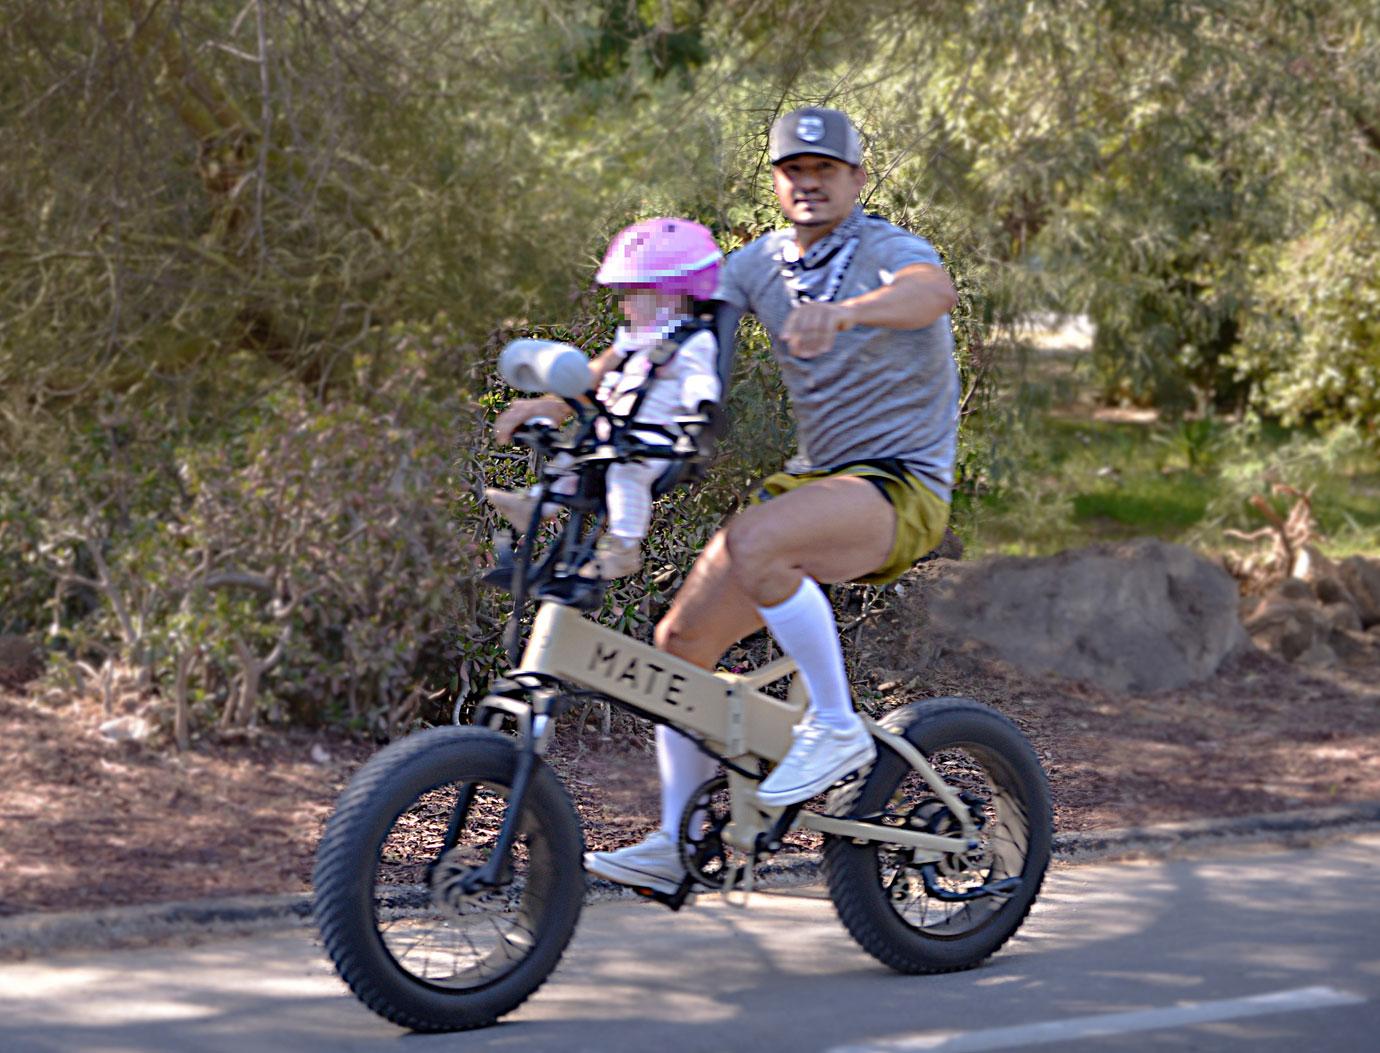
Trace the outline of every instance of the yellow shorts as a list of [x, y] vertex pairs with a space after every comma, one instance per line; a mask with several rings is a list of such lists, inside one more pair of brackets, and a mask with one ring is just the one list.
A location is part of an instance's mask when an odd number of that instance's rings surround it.
[[869, 479], [877, 486], [894, 508], [896, 515], [896, 532], [892, 547], [885, 563], [875, 571], [855, 580], [868, 584], [884, 584], [896, 579], [918, 560], [936, 547], [942, 538], [949, 519], [950, 505], [895, 461], [862, 461], [835, 469], [796, 474], [781, 472], [768, 476], [753, 501], [757, 503], [820, 479], [851, 475]]

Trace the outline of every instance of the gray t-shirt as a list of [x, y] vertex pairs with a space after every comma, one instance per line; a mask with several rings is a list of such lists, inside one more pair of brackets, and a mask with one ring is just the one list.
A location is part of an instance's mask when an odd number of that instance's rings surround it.
[[[798, 452], [785, 468], [792, 473], [834, 468], [862, 460], [896, 458], [945, 501], [950, 500], [956, 444], [959, 384], [948, 315], [917, 331], [862, 326], [837, 334], [833, 349], [810, 360], [792, 357], [780, 337], [793, 303], [782, 276], [784, 248], [795, 243], [793, 228], [771, 232], [728, 255], [716, 297], [755, 314], [769, 334], [796, 416]], [[896, 271], [915, 263], [943, 266], [931, 243], [880, 218], [867, 216], [863, 221], [857, 249], [833, 300], [840, 301], [890, 284]]]

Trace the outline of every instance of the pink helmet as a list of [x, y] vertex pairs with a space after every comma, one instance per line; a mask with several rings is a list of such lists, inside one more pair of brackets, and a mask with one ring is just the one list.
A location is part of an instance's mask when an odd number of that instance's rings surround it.
[[654, 218], [631, 225], [620, 232], [613, 239], [596, 276], [597, 281], [607, 286], [648, 288], [663, 293], [708, 299], [716, 289], [722, 255], [710, 231], [700, 224], [681, 218]]

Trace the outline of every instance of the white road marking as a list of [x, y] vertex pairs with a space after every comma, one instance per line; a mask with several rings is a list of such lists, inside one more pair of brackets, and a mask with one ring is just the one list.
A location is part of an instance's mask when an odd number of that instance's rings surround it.
[[1166, 1008], [1086, 1016], [1046, 1022], [967, 1032], [940, 1032], [880, 1039], [863, 1044], [833, 1047], [826, 1053], [903, 1053], [937, 1051], [956, 1053], [1024, 1047], [1072, 1040], [1193, 1025], [1268, 1014], [1359, 1004], [1367, 999], [1323, 985], [1233, 999], [1185, 1004]]

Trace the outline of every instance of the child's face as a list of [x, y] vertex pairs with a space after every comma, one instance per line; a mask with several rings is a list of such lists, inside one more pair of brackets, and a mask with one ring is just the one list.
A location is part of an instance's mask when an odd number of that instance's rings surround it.
[[622, 312], [630, 327], [635, 330], [643, 330], [653, 328], [661, 324], [679, 312], [681, 297], [666, 294], [646, 289], [633, 289], [623, 293], [620, 299]]

